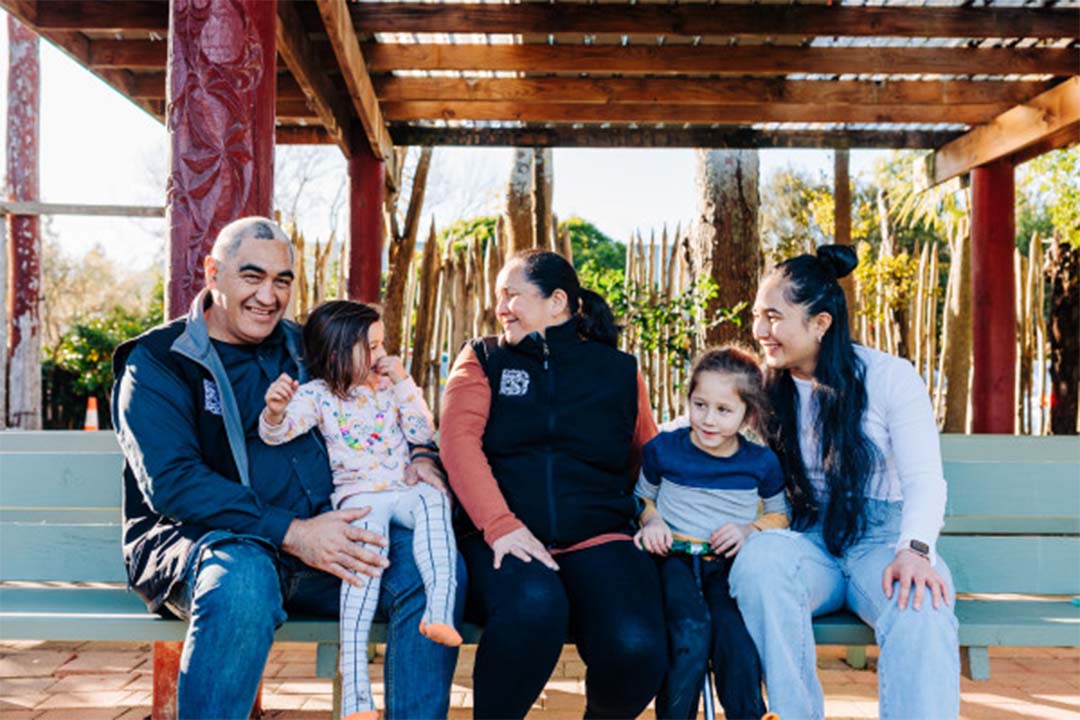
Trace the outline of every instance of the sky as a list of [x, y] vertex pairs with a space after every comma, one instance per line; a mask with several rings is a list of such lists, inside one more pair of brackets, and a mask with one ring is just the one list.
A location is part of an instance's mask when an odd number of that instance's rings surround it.
[[[163, 205], [168, 138], [164, 126], [47, 42], [41, 41], [40, 188], [44, 203]], [[647, 237], [650, 230], [682, 223], [684, 228], [694, 215], [693, 151], [689, 149], [555, 149], [553, 211], [562, 219], [577, 215], [586, 218], [616, 240], [627, 240], [636, 229]], [[510, 168], [510, 148], [439, 148], [434, 152], [422, 229], [433, 219], [438, 228], [464, 217], [499, 212]], [[143, 269], [164, 261], [164, 221], [153, 219], [55, 217], [46, 221], [66, 252], [79, 256], [99, 243], [109, 257], [131, 269]], [[332, 227], [347, 228], [343, 207], [334, 222], [330, 219], [345, 172], [345, 161], [336, 147], [307, 148], [277, 148], [277, 178], [295, 177], [301, 165], [316, 175], [299, 201], [298, 224], [308, 238], [327, 238]], [[762, 183], [774, 170], [790, 167], [832, 180], [832, 152], [823, 150], [764, 150], [759, 154]], [[6, 14], [0, 12], [0, 106], [6, 119], [8, 54]], [[881, 151], [852, 151], [852, 177], [868, 171]], [[279, 182], [276, 199], [291, 203], [288, 183]]]

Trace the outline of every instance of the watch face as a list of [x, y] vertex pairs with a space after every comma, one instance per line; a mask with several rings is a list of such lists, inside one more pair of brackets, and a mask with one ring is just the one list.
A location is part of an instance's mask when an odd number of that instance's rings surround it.
[[918, 540], [911, 540], [910, 545], [911, 549], [921, 554], [928, 555], [930, 550], [929, 546], [925, 543]]

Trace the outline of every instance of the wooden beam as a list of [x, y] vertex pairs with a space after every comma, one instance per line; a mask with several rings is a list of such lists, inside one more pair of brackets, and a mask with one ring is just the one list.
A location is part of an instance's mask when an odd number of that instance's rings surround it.
[[[704, 45], [518, 45], [366, 43], [363, 50], [371, 72], [399, 70], [485, 70], [531, 72], [577, 72], [659, 74], [847, 74], [855, 71], [868, 74], [1033, 74], [1072, 75], [1080, 63], [1080, 48], [1019, 48], [775, 47]], [[333, 0], [320, 0], [320, 6]]]
[[289, 125], [278, 125], [275, 130], [275, 144], [280, 145], [295, 145], [332, 144], [331, 139], [323, 127], [316, 125], [311, 126]]
[[1080, 122], [1066, 126], [1039, 141], [1020, 150], [1009, 158], [1012, 165], [1017, 165], [1054, 150], [1071, 147], [1080, 143]]
[[359, 119], [373, 155], [386, 163], [386, 178], [396, 177], [393, 144], [387, 131], [356, 34], [349, 16], [345, 0], [318, 0], [318, 7], [331, 45], [349, 92], [355, 114]]
[[766, 78], [717, 79], [711, 78], [572, 78], [566, 77], [528, 78], [446, 78], [379, 76], [372, 81], [381, 102], [417, 101], [492, 101], [530, 103], [653, 103], [680, 104], [755, 104], [765, 102], [801, 104], [911, 105], [966, 104], [1014, 104], [1025, 101], [1053, 86], [1047, 82], [963, 81], [883, 81], [877, 82], [789, 80]]
[[927, 158], [927, 168], [930, 185], [937, 184], [982, 165], [1023, 152], [1027, 148], [1043, 142], [1043, 151], [1054, 148], [1046, 146], [1045, 141], [1051, 137], [1057, 142], [1068, 143], [1070, 138], [1075, 136], [1069, 129], [1080, 125], [1080, 76], [1075, 76], [1025, 103], [1008, 110], [984, 125], [943, 146]]
[[48, 216], [59, 215], [123, 217], [164, 217], [165, 211], [164, 206], [143, 206], [72, 204], [0, 200], [0, 215], [44, 215]]
[[605, 104], [486, 102], [383, 102], [384, 116], [391, 121], [446, 120], [477, 120], [535, 122], [630, 123], [693, 123], [700, 124], [723, 123], [796, 122], [884, 123], [974, 123], [984, 122], [1005, 110], [1009, 105], [841, 105], [762, 103], [757, 104], [671, 105], [660, 103], [625, 104]]
[[[353, 119], [352, 108], [334, 89], [322, 68], [304, 29], [299, 12], [293, 0], [277, 0], [277, 50], [306, 96], [306, 104], [312, 108], [333, 142], [341, 148], [346, 157], [351, 157], [355, 151], [351, 129]], [[282, 111], [282, 103], [278, 102], [278, 116], [289, 116]]]
[[158, 32], [164, 34], [168, 31], [169, 15], [169, 5], [167, 0], [110, 0], [106, 2], [99, 0], [49, 0], [42, 2], [37, 3], [37, 23], [40, 28], [77, 31], [115, 32], [120, 33], [133, 30]]
[[[164, 100], [166, 76], [165, 72], [152, 71], [135, 73], [131, 74], [130, 95], [133, 99]], [[284, 100], [292, 101], [299, 100], [305, 100], [307, 96], [294, 77], [286, 70], [278, 73], [276, 91], [276, 96], [279, 101]]]
[[359, 32], [478, 33], [602, 34], [780, 36], [866, 36], [991, 38], [1000, 37], [1037, 37], [1041, 38], [1078, 37], [1080, 14], [1074, 9], [947, 7], [844, 7], [817, 5], [752, 5], [656, 4], [618, 5], [565, 3], [479, 4], [351, 3], [351, 16]]
[[165, 40], [158, 41], [148, 40], [91, 40], [89, 44], [89, 52], [85, 65], [93, 70], [114, 69], [155, 69], [164, 71], [167, 58], [167, 44]]
[[388, 129], [397, 146], [477, 146], [586, 147], [609, 148], [619, 147], [762, 148], [840, 148], [917, 149], [937, 147], [957, 137], [960, 133], [945, 131], [873, 131], [855, 130], [801, 131], [785, 130], [767, 131], [736, 127], [700, 128], [633, 128], [625, 126], [579, 128], [568, 126], [545, 128], [432, 128], [395, 124]]

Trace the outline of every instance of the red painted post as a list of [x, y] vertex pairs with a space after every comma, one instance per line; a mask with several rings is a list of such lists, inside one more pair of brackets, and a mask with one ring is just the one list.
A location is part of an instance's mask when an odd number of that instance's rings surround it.
[[[7, 377], [0, 377], [0, 382], [8, 381], [8, 403], [7, 420], [11, 427], [33, 430], [41, 429], [41, 331], [39, 310], [41, 297], [41, 242], [39, 217], [35, 216], [7, 216], [9, 278], [6, 301]], [[37, 201], [39, 197], [39, 103], [40, 85], [38, 36], [9, 14], [8, 19], [9, 60], [7, 112], [7, 197], [15, 201]]]
[[204, 283], [202, 263], [221, 227], [234, 219], [251, 215], [269, 216], [272, 206], [276, 60], [276, 0], [171, 0], [167, 94], [168, 98], [167, 121], [170, 138], [170, 174], [167, 187], [166, 223], [169, 229], [169, 271], [166, 280], [166, 314], [169, 319], [183, 314]]
[[972, 432], [1013, 434], [1016, 416], [1015, 383], [1016, 361], [1014, 256], [1015, 236], [1014, 195], [1014, 166], [1005, 159], [972, 169], [971, 177], [972, 205], [972, 285], [973, 323]]
[[373, 155], [368, 148], [361, 147], [348, 159], [348, 168], [350, 200], [350, 237], [347, 291], [349, 298], [363, 302], [379, 302], [381, 294], [381, 278], [385, 228], [383, 213], [385, 186], [385, 163]]

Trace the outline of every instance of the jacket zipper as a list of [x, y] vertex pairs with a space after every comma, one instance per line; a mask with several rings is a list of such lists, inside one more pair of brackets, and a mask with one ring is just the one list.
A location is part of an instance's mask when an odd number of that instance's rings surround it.
[[556, 500], [554, 490], [554, 481], [553, 452], [551, 444], [554, 437], [555, 425], [554, 396], [554, 380], [550, 365], [550, 350], [545, 338], [541, 338], [544, 361], [543, 365], [546, 377], [548, 401], [548, 424], [549, 440], [546, 451], [545, 464], [545, 471], [550, 530], [550, 537], [549, 548], [554, 546], [558, 536], [557, 525]]

